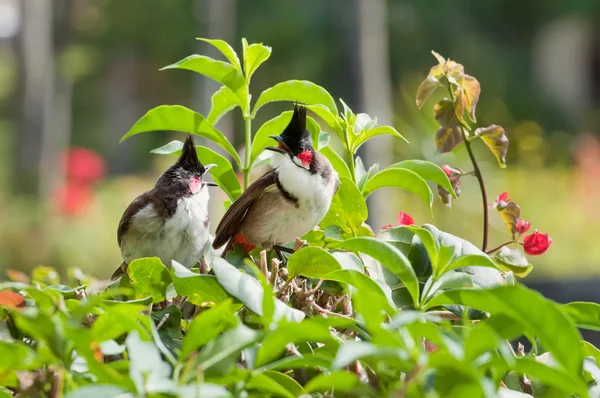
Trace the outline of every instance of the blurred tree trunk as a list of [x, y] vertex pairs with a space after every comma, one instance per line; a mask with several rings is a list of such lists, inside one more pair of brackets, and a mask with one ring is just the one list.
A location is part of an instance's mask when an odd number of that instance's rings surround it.
[[45, 194], [42, 184], [41, 172], [46, 165], [48, 154], [43, 151], [44, 143], [52, 133], [52, 117], [54, 101], [53, 32], [53, 5], [51, 0], [21, 0], [21, 6], [22, 24], [18, 49], [20, 80], [20, 121], [15, 143], [15, 163], [14, 184], [16, 193]]
[[[237, 51], [240, 47], [240, 41], [236, 40], [237, 0], [195, 0], [195, 16], [201, 26], [202, 37], [225, 40]], [[211, 107], [211, 97], [220, 87], [219, 83], [205, 77], [197, 76], [194, 80], [194, 98], [197, 112], [207, 116]], [[238, 109], [221, 118], [216, 126], [237, 149], [236, 142], [234, 116]], [[198, 48], [199, 54], [204, 54], [217, 59], [223, 59], [222, 54], [212, 46], [199, 41]], [[211, 200], [209, 204], [209, 211], [213, 219], [219, 219], [225, 210], [220, 200]], [[219, 148], [213, 142], [205, 139], [197, 139], [198, 143], [214, 149]], [[210, 226], [216, 229], [216, 222]], [[237, 53], [241, 60], [243, 54]], [[231, 161], [231, 156], [224, 154]], [[224, 195], [221, 199], [225, 200]]]
[[[356, 112], [364, 112], [377, 118], [379, 125], [392, 125], [393, 121], [392, 88], [389, 60], [389, 36], [387, 12], [388, 14], [387, 0], [355, 0], [356, 4], [357, 53], [359, 69], [360, 107]], [[382, 169], [393, 162], [392, 149], [394, 144], [392, 137], [383, 136], [372, 139], [360, 149], [360, 154], [367, 169], [374, 163], [379, 163]], [[368, 200], [370, 223], [376, 228], [389, 222], [385, 222], [383, 209], [389, 207], [389, 203], [384, 192], [380, 190], [372, 194]]]

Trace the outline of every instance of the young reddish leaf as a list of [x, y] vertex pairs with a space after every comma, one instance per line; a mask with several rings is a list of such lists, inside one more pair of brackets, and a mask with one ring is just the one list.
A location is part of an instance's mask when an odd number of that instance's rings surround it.
[[462, 89], [461, 90], [460, 88], [455, 91], [456, 101], [454, 104], [454, 110], [456, 117], [460, 122], [461, 124], [466, 125], [466, 123], [464, 119], [464, 114], [465, 108], [464, 104], [465, 100], [464, 99], [465, 95]]
[[448, 59], [445, 64], [446, 74], [447, 79], [452, 83], [460, 86], [464, 75], [464, 69], [463, 65], [456, 62]]
[[25, 283], [29, 283], [29, 277], [24, 273], [20, 271], [10, 269], [6, 269], [6, 276], [12, 281]]
[[0, 306], [4, 306], [11, 309], [19, 309], [24, 308], [26, 304], [24, 298], [19, 294], [13, 292], [9, 290], [5, 290], [0, 292]]
[[476, 122], [475, 112], [479, 97], [481, 89], [480, 84], [477, 79], [469, 75], [465, 74], [463, 78], [462, 84], [463, 94], [462, 98], [463, 102], [463, 105], [467, 112], [471, 121]]
[[[440, 185], [438, 185], [438, 194], [443, 203], [449, 208], [451, 208], [452, 202], [452, 196], [449, 191]], [[452, 186], [457, 198], [459, 197], [461, 193], [460, 185], [460, 181], [457, 177], [456, 179], [451, 179]]]
[[446, 59], [443, 57], [438, 53], [432, 50], [431, 52], [435, 58], [436, 58], [439, 63], [439, 64], [444, 65], [446, 63]]
[[520, 208], [518, 204], [511, 200], [507, 202], [502, 202], [496, 203], [499, 214], [506, 226], [510, 233], [513, 240], [516, 238], [517, 230], [516, 226], [520, 216]]
[[435, 137], [434, 142], [437, 149], [440, 154], [450, 152], [459, 145], [463, 143], [463, 136], [461, 131], [459, 127], [455, 126], [451, 128], [446, 128], [442, 127], [437, 131]]
[[454, 108], [454, 102], [448, 99], [444, 99], [437, 103], [434, 107], [434, 117], [441, 127], [451, 128], [459, 125], [460, 123], [456, 116]]
[[423, 106], [424, 102], [429, 98], [439, 85], [439, 80], [435, 77], [429, 74], [423, 81], [420, 85], [417, 91], [416, 101], [416, 105], [417, 105], [419, 109]]
[[500, 126], [496, 125], [491, 125], [484, 128], [479, 128], [475, 130], [475, 136], [480, 137], [496, 157], [501, 168], [506, 168], [506, 158], [509, 142], [508, 138], [506, 137], [504, 129]]

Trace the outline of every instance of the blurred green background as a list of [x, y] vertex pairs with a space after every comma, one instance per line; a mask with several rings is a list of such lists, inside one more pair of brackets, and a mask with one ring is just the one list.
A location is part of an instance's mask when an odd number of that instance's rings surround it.
[[[274, 47], [272, 55], [252, 80], [254, 99], [265, 88], [288, 79], [308, 79], [326, 88], [336, 98], [343, 98], [355, 112], [367, 112], [382, 124], [393, 123], [411, 144], [374, 139], [361, 153], [368, 167], [374, 160], [385, 164], [413, 157], [470, 169], [464, 146], [455, 153], [436, 156], [432, 138], [437, 128], [432, 112], [433, 100], [419, 112], [414, 103], [415, 90], [435, 61], [431, 49], [460, 63], [481, 82], [482, 92], [478, 107], [478, 125], [499, 124], [506, 129], [510, 142], [507, 169], [499, 169], [491, 154], [479, 142], [475, 145], [487, 182], [490, 201], [504, 190], [521, 205], [522, 217], [553, 238], [553, 245], [544, 256], [530, 258], [535, 267], [529, 278], [582, 278], [600, 274], [600, 210], [600, 3], [596, 0], [546, 1], [410, 0], [307, 0], [300, 2], [256, 0], [0, 0], [0, 267], [27, 271], [40, 264], [64, 270], [73, 266], [100, 277], [107, 277], [121, 261], [116, 239], [116, 226], [129, 201], [150, 187], [172, 160], [148, 152], [183, 134], [164, 132], [141, 135], [119, 144], [119, 140], [145, 111], [160, 104], [182, 104], [206, 115], [217, 84], [187, 71], [157, 71], [162, 67], [194, 53], [219, 56], [195, 37], [225, 38], [240, 53], [242, 37]], [[479, 244], [481, 239], [481, 201], [475, 179], [464, 178], [461, 195], [450, 210], [437, 201], [433, 219], [418, 198], [389, 188], [369, 203], [373, 228], [394, 222], [397, 211], [409, 212], [418, 224], [429, 223]], [[107, 163], [101, 178], [82, 184], [74, 182], [64, 166], [64, 152], [73, 147], [92, 149]], [[242, 150], [242, 126], [238, 109], [216, 125]], [[491, 248], [505, 241], [508, 233], [493, 210]], [[212, 193], [213, 229], [222, 213], [224, 194], [216, 189]], [[262, 109], [256, 126], [288, 108], [291, 104], [277, 104]]]

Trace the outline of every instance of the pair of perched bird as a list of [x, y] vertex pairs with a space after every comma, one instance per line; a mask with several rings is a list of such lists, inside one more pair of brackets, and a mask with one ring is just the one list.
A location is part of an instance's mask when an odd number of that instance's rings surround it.
[[[274, 152], [271, 169], [247, 188], [239, 198], [230, 206], [217, 227], [213, 247], [217, 249], [227, 244], [223, 254], [236, 242], [247, 251], [257, 247], [274, 250], [282, 260], [284, 251], [289, 251], [283, 245], [309, 232], [323, 219], [339, 186], [339, 179], [330, 162], [313, 147], [310, 135], [306, 128], [306, 108], [296, 105], [292, 119], [280, 136], [272, 136], [278, 143], [277, 147], [265, 148]], [[198, 262], [209, 239], [208, 188], [217, 184], [205, 181], [205, 174], [213, 165], [203, 166], [198, 158], [192, 136], [188, 135], [178, 161], [161, 175], [153, 188], [136, 198], [125, 211], [118, 226], [118, 241], [125, 265], [138, 258], [147, 257], [159, 257], [167, 267], [174, 260], [189, 268]]]

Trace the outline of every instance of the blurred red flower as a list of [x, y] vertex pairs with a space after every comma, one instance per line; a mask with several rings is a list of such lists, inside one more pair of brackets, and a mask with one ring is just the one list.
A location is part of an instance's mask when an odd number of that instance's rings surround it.
[[106, 167], [104, 159], [97, 152], [84, 148], [72, 147], [64, 154], [63, 161], [63, 166], [65, 170], [67, 179], [81, 183], [91, 183], [95, 182], [103, 177], [105, 173]]
[[496, 202], [508, 202], [512, 200], [509, 197], [508, 192], [503, 192], [496, 198]]
[[524, 249], [527, 254], [532, 255], [540, 255], [544, 253], [549, 247], [553, 240], [547, 234], [539, 233], [537, 229], [533, 233], [524, 237]]
[[530, 222], [529, 222], [525, 220], [519, 219], [516, 224], [516, 230], [519, 234], [523, 234], [529, 231], [531, 225]]
[[63, 213], [69, 216], [73, 216], [79, 213], [92, 199], [92, 190], [90, 186], [86, 184], [81, 184], [74, 182], [67, 182], [55, 192], [54, 199], [56, 207]]
[[382, 225], [381, 230], [386, 230], [393, 227], [393, 225], [392, 224], [388, 224], [383, 226]]
[[398, 215], [397, 220], [399, 225], [413, 225], [415, 224], [414, 220], [411, 216], [406, 213], [402, 212], [399, 212]]

